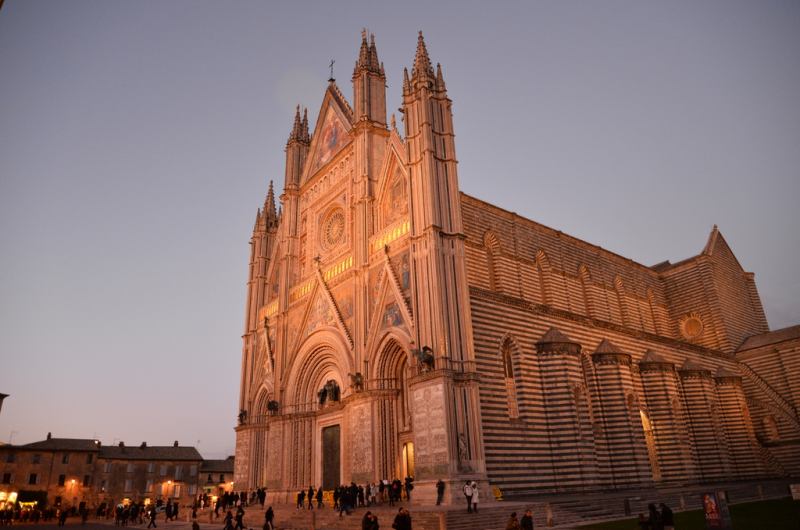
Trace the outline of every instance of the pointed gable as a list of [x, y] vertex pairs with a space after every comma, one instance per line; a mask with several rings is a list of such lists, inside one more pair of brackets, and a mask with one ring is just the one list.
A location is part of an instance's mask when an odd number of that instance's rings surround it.
[[350, 142], [349, 131], [351, 127], [352, 111], [335, 83], [331, 81], [325, 93], [318, 117], [311, 143], [309, 157], [302, 182], [309, 179], [314, 173], [331, 160]]

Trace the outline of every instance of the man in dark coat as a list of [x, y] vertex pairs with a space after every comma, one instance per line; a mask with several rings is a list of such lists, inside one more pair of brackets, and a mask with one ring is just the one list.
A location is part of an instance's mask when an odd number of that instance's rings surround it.
[[445, 488], [445, 483], [440, 479], [436, 482], [437, 498], [436, 505], [440, 505], [443, 499], [443, 496]]
[[521, 530], [534, 530], [534, 524], [532, 514], [532, 512], [529, 508], [525, 513], [520, 522]]
[[392, 528], [396, 530], [412, 530], [412, 526], [410, 514], [406, 509], [401, 507], [393, 522]]

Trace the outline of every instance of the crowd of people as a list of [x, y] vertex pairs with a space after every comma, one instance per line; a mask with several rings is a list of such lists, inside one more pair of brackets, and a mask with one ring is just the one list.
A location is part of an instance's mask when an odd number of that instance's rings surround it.
[[640, 530], [674, 530], [674, 516], [672, 510], [662, 502], [657, 509], [654, 503], [648, 504], [648, 515], [640, 513], [638, 523]]

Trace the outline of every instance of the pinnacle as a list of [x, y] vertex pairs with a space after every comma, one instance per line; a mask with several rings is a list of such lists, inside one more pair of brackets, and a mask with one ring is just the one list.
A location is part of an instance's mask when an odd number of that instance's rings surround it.
[[367, 37], [367, 30], [363, 28], [361, 36], [362, 37], [359, 55], [354, 71], [354, 78], [358, 71], [363, 69], [372, 72], [380, 74], [382, 71], [381, 64], [379, 60], [375, 43], [375, 38], [374, 34], [370, 34], [369, 43]]
[[292, 130], [290, 134], [289, 141], [296, 140], [300, 140], [301, 138], [302, 128], [300, 114], [300, 105], [297, 105], [294, 120], [293, 126]]
[[426, 76], [433, 77], [433, 71], [424, 39], [422, 31], [419, 31], [417, 47], [414, 64], [412, 70], [412, 76], [417, 77]]

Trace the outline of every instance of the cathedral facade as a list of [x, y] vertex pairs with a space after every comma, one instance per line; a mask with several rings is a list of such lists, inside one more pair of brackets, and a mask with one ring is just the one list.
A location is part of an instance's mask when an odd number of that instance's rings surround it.
[[752, 275], [743, 270], [716, 226], [699, 255], [680, 262], [645, 266], [465, 194], [459, 191], [452, 111], [441, 67], [432, 64], [420, 33], [412, 70], [404, 72], [402, 87], [402, 131], [386, 111], [386, 76], [374, 42], [364, 32], [352, 79], [352, 106], [331, 78], [311, 135], [307, 114], [298, 108], [286, 148], [285, 181], [278, 211], [272, 184], [256, 217], [251, 244], [234, 480], [237, 490], [262, 487], [287, 496], [311, 484], [329, 489], [339, 484], [414, 476], [416, 500], [432, 499], [436, 480], [449, 482], [448, 494], [457, 495], [464, 480], [474, 480], [507, 493], [572, 491], [761, 478], [800, 474], [800, 326], [770, 333]]

